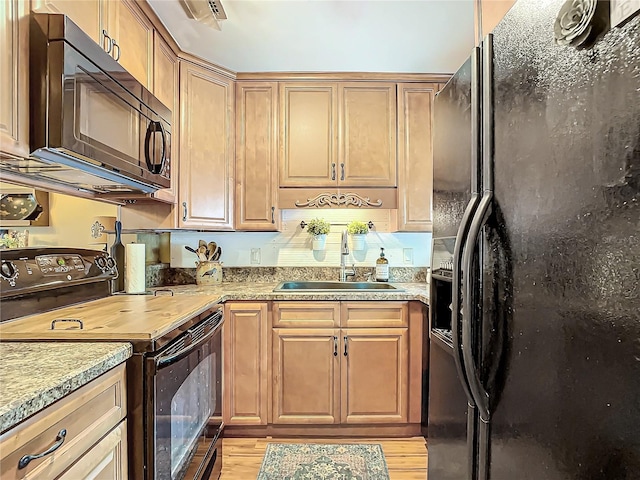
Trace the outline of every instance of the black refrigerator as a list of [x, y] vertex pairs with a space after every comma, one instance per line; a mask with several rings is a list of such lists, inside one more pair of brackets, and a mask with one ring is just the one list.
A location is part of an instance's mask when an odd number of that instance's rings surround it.
[[597, 4], [586, 41], [579, 46], [556, 43], [554, 26], [564, 0], [520, 0], [435, 98], [434, 119], [433, 249], [431, 287], [428, 428], [428, 480], [623, 480], [640, 479], [640, 14], [619, 25], [608, 25], [609, 2], [574, 1], [579, 16]]

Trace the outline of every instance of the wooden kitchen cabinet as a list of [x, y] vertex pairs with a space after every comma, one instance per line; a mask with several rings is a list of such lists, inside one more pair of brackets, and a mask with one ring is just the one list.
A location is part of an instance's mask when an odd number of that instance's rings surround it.
[[28, 85], [29, 51], [28, 37], [29, 27], [29, 18], [28, 3], [21, 0], [5, 0], [0, 5], [0, 152], [11, 155], [24, 156], [29, 154], [29, 90]]
[[63, 480], [94, 479], [115, 480], [124, 480], [128, 479], [127, 438], [127, 423], [125, 419], [121, 423], [110, 432], [58, 479]]
[[[0, 461], [0, 478], [24, 479], [87, 478], [127, 478], [126, 429], [126, 364], [121, 364], [12, 428], [0, 436], [0, 450], [2, 454]], [[35, 455], [50, 448], [62, 430], [66, 430], [64, 441], [57, 450], [42, 458], [32, 460], [24, 469], [18, 469], [18, 461], [25, 455]], [[99, 473], [103, 476], [91, 477], [89, 472]]]
[[106, 39], [102, 30], [107, 30], [106, 13], [106, 0], [86, 1], [88, 0], [32, 0], [32, 10], [40, 12], [56, 12], [65, 14], [77, 25], [97, 43], [101, 45], [105, 50], [108, 49]]
[[438, 84], [432, 83], [398, 84], [398, 192], [399, 196], [398, 209], [398, 223], [397, 227], [399, 231], [431, 231], [432, 227], [431, 211], [432, 207], [433, 173], [432, 118], [434, 97], [438, 89]]
[[270, 340], [268, 332], [268, 312], [267, 303], [238, 303], [234, 302], [225, 304], [225, 322], [223, 328], [223, 403], [222, 408], [223, 420], [226, 425], [267, 425], [268, 391], [268, 359], [267, 350]]
[[153, 50], [154, 46], [153, 33], [153, 27], [137, 5], [131, 0], [104, 0], [106, 4], [107, 31], [114, 42], [111, 53], [114, 58], [146, 88], [152, 91], [153, 67]]
[[278, 231], [280, 224], [280, 213], [277, 206], [278, 182], [278, 87], [276, 82], [236, 82], [236, 149], [235, 228], [239, 230]]
[[339, 138], [339, 152], [338, 185], [351, 186], [396, 187], [396, 83], [353, 82], [352, 83], [340, 83], [338, 87], [340, 129]]
[[181, 121], [179, 179], [179, 226], [185, 228], [196, 228], [206, 230], [233, 230], [233, 199], [234, 171], [233, 166], [234, 130], [234, 84], [233, 80], [203, 66], [187, 61], [180, 60], [180, 115]]
[[272, 345], [273, 351], [273, 424], [335, 424], [340, 422], [340, 382], [339, 329], [316, 328], [312, 329], [294, 328], [274, 328]]
[[337, 137], [338, 129], [338, 118], [337, 83], [285, 82], [279, 84], [280, 92], [280, 169], [279, 186], [284, 187], [307, 187], [335, 185], [337, 181], [338, 145]]
[[280, 84], [280, 187], [392, 187], [396, 185], [396, 84], [370, 82], [315, 83], [302, 82], [284, 82]]
[[343, 357], [341, 361], [341, 423], [357, 424], [380, 423], [408, 423], [408, 371], [409, 367], [408, 346], [408, 328], [377, 328], [363, 329], [347, 328], [341, 330]]
[[32, 8], [37, 11], [59, 12], [66, 15], [115, 59], [145, 87], [152, 91], [153, 61], [153, 27], [134, 0], [34, 0]]
[[179, 79], [179, 63], [176, 55], [157, 32], [154, 35], [153, 76], [153, 93], [172, 112], [171, 133], [175, 143], [172, 142], [170, 171], [171, 179], [171, 187], [159, 190], [153, 194], [154, 198], [170, 203], [175, 203], [177, 197], [179, 164], [179, 152], [178, 143], [180, 128]]
[[[405, 302], [346, 301], [342, 302], [273, 302], [273, 424], [311, 424], [334, 423], [355, 425], [419, 423], [421, 378], [421, 342], [409, 344], [409, 327], [421, 321], [421, 311]], [[415, 335], [421, 335], [421, 328], [415, 325]], [[410, 416], [410, 411], [417, 410], [419, 415]], [[418, 359], [410, 364], [411, 354]]]

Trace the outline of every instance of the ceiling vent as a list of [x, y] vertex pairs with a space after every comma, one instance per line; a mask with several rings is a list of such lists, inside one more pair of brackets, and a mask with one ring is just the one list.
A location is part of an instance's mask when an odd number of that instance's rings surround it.
[[192, 18], [199, 22], [203, 23], [216, 29], [221, 31], [220, 21], [228, 19], [220, 0], [181, 0], [181, 1]]

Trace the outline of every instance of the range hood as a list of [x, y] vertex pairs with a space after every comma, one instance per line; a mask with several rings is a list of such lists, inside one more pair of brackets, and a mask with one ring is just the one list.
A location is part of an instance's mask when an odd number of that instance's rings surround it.
[[30, 158], [17, 158], [0, 155], [0, 172], [13, 182], [23, 178], [25, 184], [39, 187], [50, 186], [52, 191], [75, 192], [96, 197], [113, 198], [148, 194], [170, 186], [171, 130], [171, 111], [160, 102], [129, 73], [67, 17], [61, 14], [32, 14], [30, 28]]

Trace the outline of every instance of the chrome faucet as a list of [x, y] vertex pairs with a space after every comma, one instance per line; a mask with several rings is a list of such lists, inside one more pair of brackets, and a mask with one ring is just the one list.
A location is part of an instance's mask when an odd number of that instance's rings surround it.
[[340, 282], [346, 282], [348, 277], [352, 277], [356, 274], [355, 270], [355, 266], [353, 263], [350, 270], [347, 270], [346, 261], [349, 255], [348, 238], [348, 233], [346, 229], [342, 231], [341, 246], [340, 278]]

